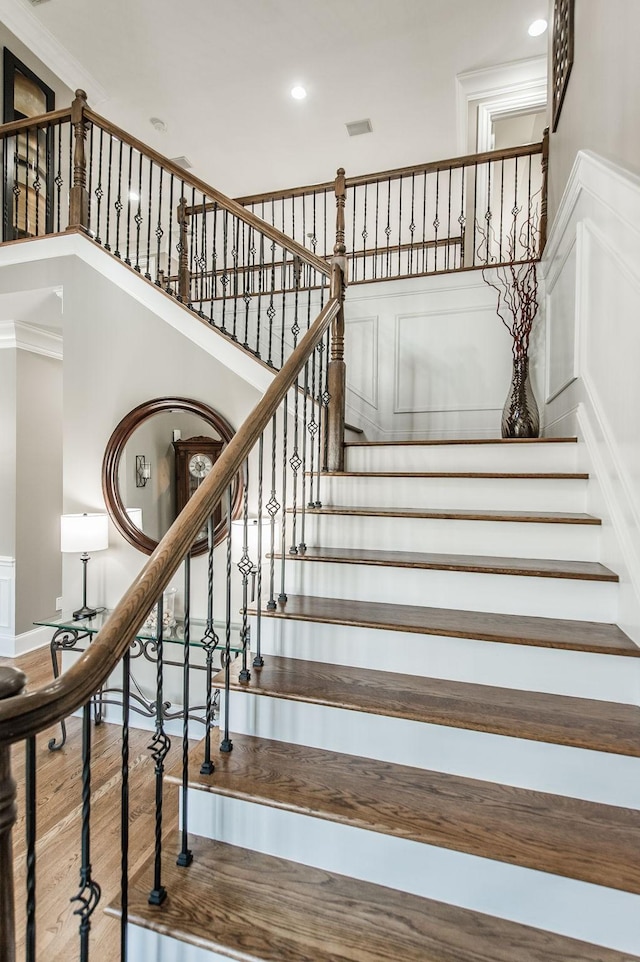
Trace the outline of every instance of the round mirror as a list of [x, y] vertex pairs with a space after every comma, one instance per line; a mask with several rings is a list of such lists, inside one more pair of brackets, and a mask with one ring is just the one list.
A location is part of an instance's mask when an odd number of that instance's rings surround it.
[[[200, 401], [182, 398], [159, 398], [144, 403], [130, 411], [116, 427], [106, 447], [102, 470], [103, 493], [108, 512], [115, 525], [128, 542], [150, 555], [186, 503], [209, 472], [223, 449], [235, 432], [221, 415]], [[227, 534], [226, 510], [220, 503], [214, 513], [214, 543], [219, 543]], [[235, 518], [241, 510], [243, 482], [240, 472], [235, 479], [232, 490], [232, 514]], [[207, 550], [207, 536], [204, 528], [192, 547], [192, 554], [200, 554]]]

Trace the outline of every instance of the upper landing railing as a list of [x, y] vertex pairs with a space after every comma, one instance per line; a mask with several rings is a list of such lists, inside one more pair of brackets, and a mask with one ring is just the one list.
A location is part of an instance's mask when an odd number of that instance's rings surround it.
[[[1, 127], [3, 170], [3, 241], [32, 237], [73, 228], [85, 230], [94, 241], [269, 364], [280, 368], [293, 346], [291, 330], [303, 329], [324, 303], [331, 256], [345, 255], [349, 284], [413, 277], [538, 259], [546, 241], [546, 182], [548, 136], [540, 143], [349, 178], [341, 168], [334, 182], [249, 196], [232, 201], [89, 109], [81, 91], [70, 108]], [[304, 303], [285, 295], [305, 291]]]

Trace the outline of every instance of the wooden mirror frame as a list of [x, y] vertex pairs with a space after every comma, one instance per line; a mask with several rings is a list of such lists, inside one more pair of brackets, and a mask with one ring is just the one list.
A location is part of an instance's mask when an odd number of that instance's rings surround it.
[[[174, 411], [181, 411], [199, 416], [220, 435], [225, 444], [229, 443], [235, 432], [228, 422], [217, 412], [202, 402], [192, 399], [177, 397], [164, 397], [145, 402], [132, 409], [117, 425], [106, 446], [102, 467], [102, 490], [108, 514], [118, 530], [129, 543], [141, 551], [150, 555], [158, 545], [157, 541], [144, 533], [131, 521], [121, 496], [118, 480], [118, 472], [121, 458], [127, 443], [137, 428], [148, 419], [156, 414]], [[234, 482], [232, 496], [232, 517], [237, 518], [241, 512], [244, 483], [243, 475], [239, 471]], [[227, 534], [227, 516], [223, 508], [223, 517], [214, 529], [214, 545], [219, 544]], [[207, 538], [201, 538], [192, 546], [191, 555], [200, 555], [208, 549]]]

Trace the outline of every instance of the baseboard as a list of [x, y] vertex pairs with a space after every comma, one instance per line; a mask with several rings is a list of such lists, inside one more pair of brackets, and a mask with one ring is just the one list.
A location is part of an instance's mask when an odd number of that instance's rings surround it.
[[640, 645], [640, 554], [637, 547], [640, 537], [640, 524], [635, 505], [630, 496], [628, 483], [616, 452], [611, 442], [611, 436], [594, 401], [593, 397], [586, 382], [584, 386], [587, 400], [579, 405], [577, 413], [578, 432], [585, 445], [587, 458], [592, 469], [592, 504], [589, 509], [603, 518], [601, 562], [615, 569], [620, 578], [620, 599], [618, 623], [636, 643]]
[[14, 658], [45, 646], [49, 643], [52, 633], [52, 629], [42, 626], [20, 634], [0, 636], [0, 656]]

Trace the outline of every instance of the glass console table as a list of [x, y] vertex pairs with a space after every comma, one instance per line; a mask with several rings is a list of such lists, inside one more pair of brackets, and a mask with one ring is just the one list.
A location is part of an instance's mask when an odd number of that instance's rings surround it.
[[[52, 618], [35, 621], [34, 624], [54, 629], [50, 644], [50, 651], [54, 678], [58, 678], [60, 673], [58, 654], [62, 652], [83, 652], [110, 615], [112, 609], [102, 608], [91, 618], [75, 620], [71, 613], [58, 613]], [[155, 718], [157, 714], [157, 702], [145, 695], [140, 679], [136, 677], [133, 663], [137, 660], [157, 665], [157, 638], [155, 630], [142, 626], [130, 647], [130, 710], [147, 718]], [[190, 624], [190, 669], [207, 673], [205, 691], [210, 690], [214, 655], [225, 648], [225, 625], [214, 621], [214, 635], [211, 639], [206, 632], [207, 624], [205, 620], [192, 618]], [[183, 669], [183, 662], [175, 659], [179, 649], [184, 648], [184, 621], [179, 618], [173, 627], [163, 629], [163, 664], [165, 668]], [[123, 688], [106, 686], [93, 697], [94, 722], [98, 726], [102, 721], [105, 705], [122, 705]], [[166, 720], [184, 719], [185, 707], [174, 705], [169, 699], [163, 702], [162, 718]], [[188, 719], [207, 726], [207, 704], [199, 704], [188, 707]], [[242, 651], [239, 625], [231, 624], [231, 646], [232, 658]], [[52, 738], [47, 745], [52, 752], [61, 749], [66, 741], [66, 723], [61, 721], [61, 739]], [[210, 722], [217, 713], [219, 691], [215, 690], [211, 699]], [[192, 649], [202, 652], [204, 663], [199, 664], [191, 659]]]

